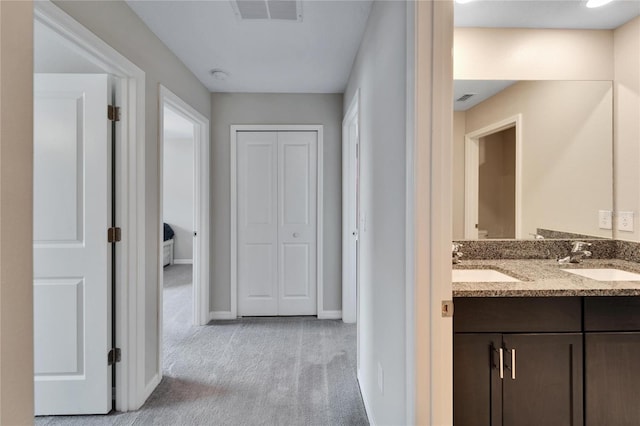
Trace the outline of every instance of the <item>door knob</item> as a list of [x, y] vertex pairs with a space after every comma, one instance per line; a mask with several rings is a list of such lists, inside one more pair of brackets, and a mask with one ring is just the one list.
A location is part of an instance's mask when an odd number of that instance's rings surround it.
[[293, 236], [294, 238], [298, 238], [299, 237], [299, 233], [295, 232], [294, 231]]

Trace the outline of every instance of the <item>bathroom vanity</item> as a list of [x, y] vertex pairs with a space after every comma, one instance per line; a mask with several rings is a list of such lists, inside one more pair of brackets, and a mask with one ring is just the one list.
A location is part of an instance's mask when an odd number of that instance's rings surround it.
[[559, 265], [555, 260], [471, 260], [453, 269], [493, 269], [518, 279], [518, 282], [459, 282], [453, 284], [454, 305], [454, 422], [456, 426], [475, 425], [570, 425], [611, 426], [640, 424], [640, 298], [640, 281], [598, 281], [561, 269], [611, 269], [640, 273], [640, 264], [614, 259], [593, 259], [577, 265]]

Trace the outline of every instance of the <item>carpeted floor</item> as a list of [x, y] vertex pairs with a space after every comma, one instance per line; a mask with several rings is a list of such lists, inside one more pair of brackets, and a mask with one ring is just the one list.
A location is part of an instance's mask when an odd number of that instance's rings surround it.
[[36, 419], [36, 425], [285, 425], [368, 425], [367, 418], [357, 384], [355, 370], [356, 328], [338, 321], [321, 320], [311, 317], [248, 318], [232, 321], [213, 321], [203, 327], [191, 327], [191, 265], [173, 265], [165, 269], [164, 311], [164, 379], [138, 412], [112, 414], [104, 416], [41, 417]]

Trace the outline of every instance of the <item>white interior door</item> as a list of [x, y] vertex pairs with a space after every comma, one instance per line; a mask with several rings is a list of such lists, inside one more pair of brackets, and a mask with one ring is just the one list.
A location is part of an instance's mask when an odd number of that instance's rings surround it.
[[239, 132], [237, 136], [238, 180], [238, 269], [237, 273], [238, 285], [238, 315], [243, 316], [278, 315], [278, 282], [277, 259], [278, 255], [277, 238], [277, 204], [278, 198], [277, 189], [277, 132]]
[[342, 263], [342, 318], [345, 323], [356, 323], [357, 317], [358, 242], [359, 235], [358, 226], [358, 151], [359, 147], [358, 120], [358, 113], [357, 106], [350, 108], [345, 118], [343, 125], [343, 206]]
[[316, 264], [316, 222], [317, 136], [317, 132], [278, 132], [278, 262], [279, 290], [278, 315], [317, 315]]
[[317, 190], [317, 132], [237, 132], [238, 206], [238, 312], [239, 316], [317, 315], [316, 250], [317, 220], [316, 216]]
[[107, 106], [110, 100], [108, 75], [69, 75], [39, 74], [34, 77], [34, 327], [35, 415], [64, 414], [104, 414], [111, 410], [111, 367], [106, 363], [111, 341], [111, 261], [107, 233], [110, 222], [110, 174], [109, 123], [107, 117]]

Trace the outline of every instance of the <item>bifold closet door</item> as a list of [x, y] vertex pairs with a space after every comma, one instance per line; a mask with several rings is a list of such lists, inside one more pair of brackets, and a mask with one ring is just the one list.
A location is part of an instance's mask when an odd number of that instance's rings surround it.
[[237, 132], [238, 188], [238, 314], [244, 316], [297, 315], [316, 315], [316, 244], [317, 132]]

